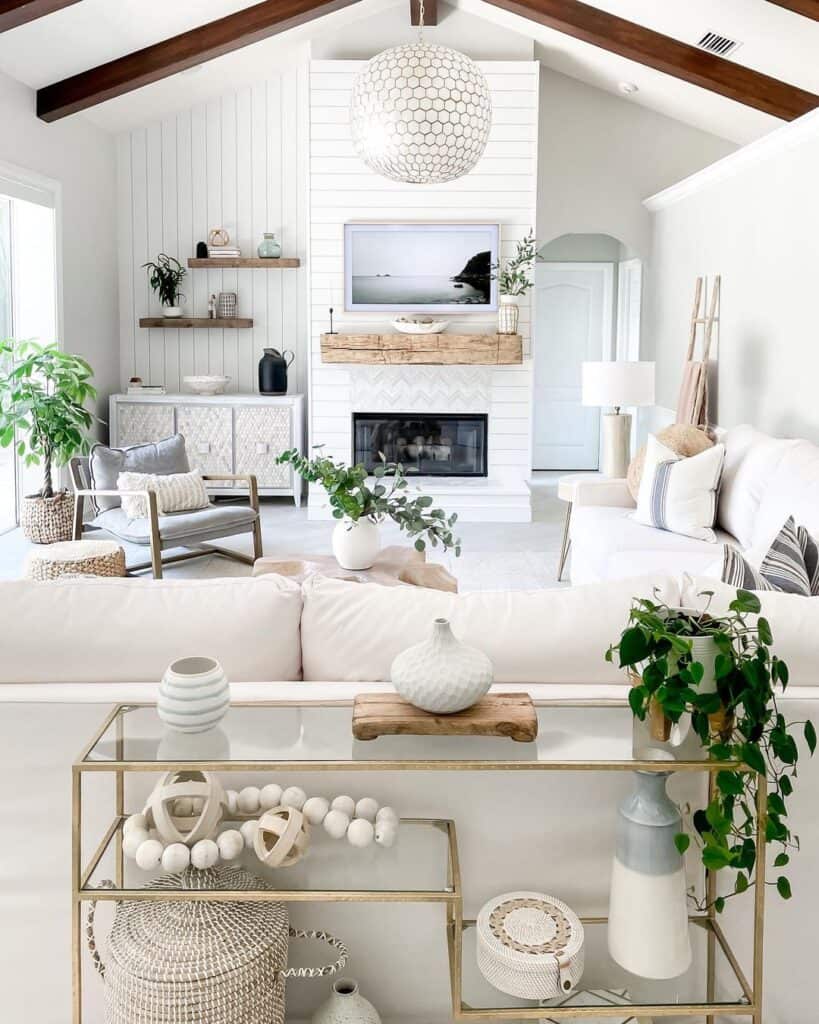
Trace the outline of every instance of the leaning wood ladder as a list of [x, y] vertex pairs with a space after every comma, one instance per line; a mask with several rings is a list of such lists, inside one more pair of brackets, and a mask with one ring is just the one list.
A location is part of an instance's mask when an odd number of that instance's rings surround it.
[[[706, 309], [704, 291], [704, 277], [696, 278], [694, 301], [691, 314], [688, 346], [684, 368], [683, 380], [678, 401], [677, 422], [701, 426], [707, 425], [708, 367], [715, 323], [719, 322], [718, 314], [721, 288], [721, 275], [715, 275], [710, 300]], [[694, 359], [699, 327], [703, 328], [702, 354], [700, 359]]]

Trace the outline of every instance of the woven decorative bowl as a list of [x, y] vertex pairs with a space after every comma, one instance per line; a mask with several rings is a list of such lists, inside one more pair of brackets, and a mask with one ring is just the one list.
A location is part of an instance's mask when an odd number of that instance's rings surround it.
[[477, 920], [477, 958], [480, 971], [489, 983], [504, 993], [526, 999], [544, 999], [567, 993], [578, 985], [584, 966], [584, 929], [576, 914], [565, 904], [550, 896], [538, 892], [518, 891], [495, 897], [483, 906]]

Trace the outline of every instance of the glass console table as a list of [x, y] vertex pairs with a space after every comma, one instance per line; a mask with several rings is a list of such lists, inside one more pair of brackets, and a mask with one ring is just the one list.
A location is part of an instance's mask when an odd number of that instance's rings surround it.
[[[699, 760], [699, 748], [680, 747], [675, 759], [635, 744], [631, 715], [624, 701], [538, 702], [539, 734], [534, 743], [517, 743], [505, 738], [389, 736], [366, 742], [352, 738], [352, 702], [234, 704], [217, 730], [192, 736], [166, 732], [153, 705], [116, 705], [72, 766], [72, 836], [73, 1022], [82, 1022], [83, 902], [94, 900], [275, 900], [287, 902], [384, 902], [441, 904], [444, 910], [453, 1020], [539, 1020], [548, 1012], [534, 1002], [506, 996], [484, 981], [475, 964], [475, 920], [465, 919], [455, 821], [444, 819], [402, 818], [400, 840], [385, 858], [337, 858], [328, 844], [315, 844], [308, 858], [286, 871], [289, 889], [229, 890], [158, 890], [144, 888], [150, 876], [122, 856], [123, 821], [142, 806], [126, 807], [126, 776], [186, 769], [220, 773], [351, 772], [579, 772], [668, 771], [705, 774], [711, 788], [717, 770], [751, 771], [742, 764]], [[713, 912], [690, 915], [693, 967], [680, 978], [654, 982], [629, 975], [607, 956], [605, 917], [585, 917], [587, 973], [591, 963], [606, 988], [629, 988], [634, 1012], [638, 1018], [704, 1018], [711, 1024], [719, 1017], [742, 1016], [762, 1024], [762, 947], [764, 920], [764, 864], [760, 860], [757, 885], [745, 898], [754, 900], [753, 967], [747, 976]], [[89, 854], [82, 841], [84, 789], [99, 772], [113, 776], [113, 813], [108, 827]], [[624, 1016], [623, 1006], [561, 1007], [560, 1020]], [[765, 781], [758, 780], [758, 849], [764, 846]], [[730, 977], [730, 997], [717, 998], [717, 977]], [[712, 900], [717, 886], [712, 873], [704, 872], [704, 891]], [[104, 877], [112, 875], [113, 888], [97, 888]], [[265, 869], [254, 859], [253, 870], [262, 875]]]

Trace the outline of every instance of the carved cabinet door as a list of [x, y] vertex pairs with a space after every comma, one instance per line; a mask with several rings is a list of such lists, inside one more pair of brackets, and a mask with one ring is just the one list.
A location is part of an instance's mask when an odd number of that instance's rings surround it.
[[119, 402], [116, 407], [116, 433], [118, 446], [122, 447], [158, 441], [174, 434], [174, 405], [132, 402]]
[[[191, 406], [179, 405], [177, 409], [177, 430], [185, 437], [187, 454], [191, 469], [197, 469], [204, 474], [228, 474], [233, 472], [232, 411], [229, 406]], [[221, 488], [233, 486], [231, 481], [222, 481], [215, 485]]]
[[265, 407], [237, 407], [235, 411], [236, 453], [236, 473], [256, 474], [259, 487], [269, 488], [289, 488], [291, 484], [291, 470], [289, 466], [276, 464], [276, 456], [292, 445], [292, 407], [283, 405]]

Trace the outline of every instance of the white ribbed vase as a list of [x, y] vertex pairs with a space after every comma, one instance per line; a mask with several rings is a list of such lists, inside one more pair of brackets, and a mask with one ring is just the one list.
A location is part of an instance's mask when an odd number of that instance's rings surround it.
[[474, 704], [488, 692], [493, 680], [493, 665], [485, 653], [461, 643], [452, 632], [449, 621], [444, 618], [434, 619], [431, 638], [400, 653], [394, 660], [391, 667], [391, 681], [401, 697], [420, 709], [437, 714], [449, 714], [464, 710]]
[[316, 1010], [311, 1019], [311, 1024], [381, 1024], [381, 1018], [372, 1003], [360, 994], [358, 984], [354, 979], [342, 978], [333, 983], [330, 998]]
[[219, 662], [209, 657], [187, 657], [173, 662], [165, 671], [159, 690], [157, 709], [159, 717], [170, 729], [190, 733], [203, 732], [216, 726], [227, 712], [230, 702], [230, 691], [228, 681]]
[[365, 570], [371, 568], [381, 548], [379, 525], [373, 519], [365, 518], [355, 520], [345, 517], [335, 525], [332, 537], [332, 551], [341, 568], [353, 571]]

